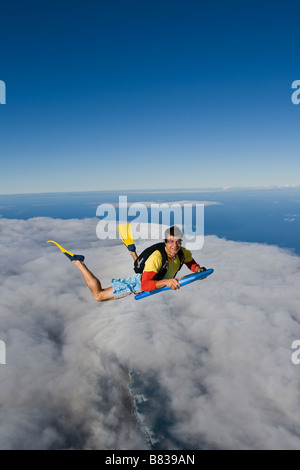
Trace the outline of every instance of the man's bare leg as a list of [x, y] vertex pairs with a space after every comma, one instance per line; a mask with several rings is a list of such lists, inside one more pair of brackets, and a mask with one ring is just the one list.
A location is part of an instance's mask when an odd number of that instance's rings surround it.
[[114, 299], [113, 291], [112, 287], [107, 288], [103, 289], [100, 282], [88, 269], [82, 261], [75, 260], [71, 263], [75, 264], [80, 271], [85, 281], [93, 296], [96, 300], [100, 302]]
[[133, 259], [135, 261], [138, 257], [137, 253], [134, 251], [135, 252], [130, 251], [129, 252]]

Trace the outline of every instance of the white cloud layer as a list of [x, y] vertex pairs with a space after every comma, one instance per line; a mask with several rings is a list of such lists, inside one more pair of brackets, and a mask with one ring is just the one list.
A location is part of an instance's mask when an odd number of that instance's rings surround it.
[[[112, 277], [125, 277], [132, 274], [131, 258], [119, 240], [101, 241], [96, 237], [97, 219], [67, 220], [38, 218], [25, 221], [0, 219], [0, 339], [6, 343], [6, 365], [0, 365], [1, 394], [0, 399], [0, 449], [143, 449], [146, 445], [132, 418], [127, 388], [128, 368], [142, 370], [145, 377], [155, 376], [158, 384], [162, 406], [156, 412], [172, 416], [168, 428], [167, 448], [176, 448], [179, 441], [184, 448], [251, 449], [299, 449], [300, 425], [300, 367], [291, 363], [291, 343], [300, 337], [300, 258], [279, 248], [257, 244], [231, 242], [212, 236], [206, 237], [203, 249], [193, 255], [203, 266], [215, 268], [215, 273], [206, 280], [194, 283], [176, 292], [167, 292], [136, 302], [133, 297], [106, 303], [96, 303], [84, 283], [80, 273], [56, 248], [45, 243], [49, 239], [56, 240], [68, 249], [85, 255], [88, 266], [107, 287]], [[148, 243], [142, 242], [140, 249]]]

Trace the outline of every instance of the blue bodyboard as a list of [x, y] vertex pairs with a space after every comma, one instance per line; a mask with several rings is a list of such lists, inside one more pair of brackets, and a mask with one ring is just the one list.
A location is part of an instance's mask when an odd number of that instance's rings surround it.
[[[198, 280], [205, 278], [213, 273], [215, 271], [212, 269], [206, 269], [208, 270], [198, 273], [196, 273], [185, 276], [179, 280], [179, 283], [181, 287]], [[164, 287], [150, 291], [145, 291], [140, 293], [135, 296], [135, 300], [139, 300], [158, 293], [169, 290], [173, 290], [169, 287], [165, 285]]]

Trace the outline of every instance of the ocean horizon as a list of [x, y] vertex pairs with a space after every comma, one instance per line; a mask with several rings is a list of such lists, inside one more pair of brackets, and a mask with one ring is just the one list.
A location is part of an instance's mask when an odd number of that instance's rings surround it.
[[97, 217], [96, 212], [98, 207], [102, 204], [113, 204], [116, 208], [116, 214], [118, 218], [118, 205], [120, 196], [127, 197], [128, 204], [139, 203], [147, 204], [149, 211], [151, 203], [197, 203], [204, 203], [204, 235], [213, 235], [230, 240], [268, 244], [291, 250], [300, 256], [300, 187], [281, 187], [279, 188], [220, 189], [178, 190], [160, 190], [102, 191], [43, 193], [4, 195], [0, 195], [0, 224], [2, 219], [20, 219], [25, 220], [37, 217], [47, 217], [57, 219], [81, 219]]

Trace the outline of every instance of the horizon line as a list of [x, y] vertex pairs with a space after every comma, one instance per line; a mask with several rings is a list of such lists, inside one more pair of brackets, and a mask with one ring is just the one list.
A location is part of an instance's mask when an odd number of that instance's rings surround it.
[[287, 189], [300, 189], [300, 185], [293, 184], [293, 185], [285, 184], [287, 185], [273, 185], [251, 186], [235, 186], [213, 187], [191, 188], [173, 188], [167, 189], [163, 188], [159, 189], [100, 189], [88, 190], [72, 191], [74, 190], [66, 191], [38, 191], [32, 192], [10, 193], [0, 193], [0, 197], [3, 196], [15, 196], [44, 195], [67, 194], [76, 194], [99, 193], [106, 193], [104, 192], [113, 193], [147, 193], [151, 194], [156, 193], [169, 193], [178, 192], [182, 193], [205, 192], [220, 192], [235, 191], [258, 190]]

